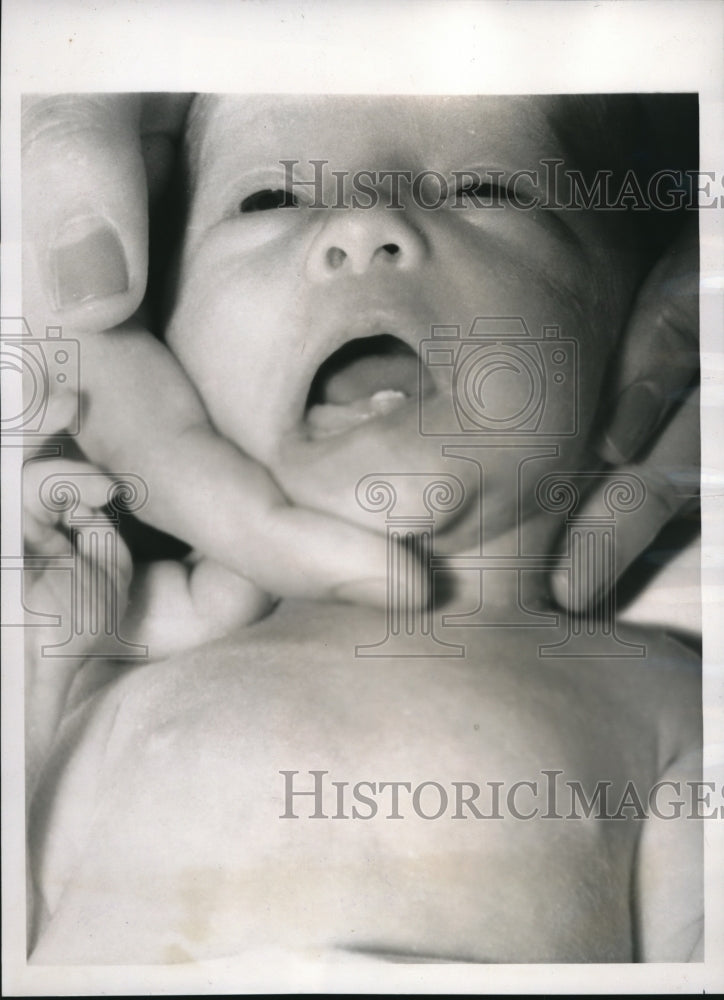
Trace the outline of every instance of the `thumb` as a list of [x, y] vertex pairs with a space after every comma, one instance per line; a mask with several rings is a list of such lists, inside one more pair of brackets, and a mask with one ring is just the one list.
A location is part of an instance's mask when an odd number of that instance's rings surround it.
[[609, 406], [611, 417], [598, 450], [601, 457], [611, 464], [620, 465], [631, 460], [650, 447], [665, 416], [679, 405], [699, 367], [699, 262], [698, 229], [695, 219], [688, 219], [680, 234], [653, 268], [640, 290], [618, 352], [618, 367], [614, 397]]
[[146, 287], [148, 247], [147, 185], [140, 139], [140, 99], [137, 95], [85, 94], [25, 98], [22, 111], [23, 259], [25, 313], [32, 327], [54, 321], [79, 329], [102, 329], [117, 325], [138, 309]]

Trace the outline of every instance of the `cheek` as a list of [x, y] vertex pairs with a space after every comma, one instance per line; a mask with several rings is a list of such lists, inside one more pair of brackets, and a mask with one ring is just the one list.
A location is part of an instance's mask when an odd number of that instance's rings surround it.
[[585, 340], [594, 317], [591, 274], [589, 262], [575, 255], [529, 219], [516, 217], [505, 227], [503, 218], [486, 215], [496, 224], [485, 227], [468, 223], [461, 219], [443, 218], [434, 236], [433, 251], [440, 265], [438, 279], [434, 281], [436, 300], [446, 303], [450, 318], [439, 321], [469, 328], [475, 318], [519, 318], [524, 321], [533, 340], [541, 340], [544, 326], [559, 327], [561, 338]]
[[463, 420], [463, 429], [546, 434], [587, 437], [596, 411], [615, 333], [607, 330], [585, 297], [585, 282], [572, 292], [544, 288], [539, 278], [512, 272], [494, 262], [489, 268], [462, 268], [454, 277], [454, 282], [449, 323], [461, 327], [454, 351], [454, 363], [435, 368], [436, 381], [446, 397], [457, 399], [457, 419]]
[[259, 460], [266, 458], [270, 439], [268, 430], [273, 420], [272, 402], [275, 397], [279, 345], [273, 333], [280, 328], [275, 309], [259, 298], [252, 283], [236, 283], [209, 294], [209, 284], [189, 280], [167, 330], [167, 342], [196, 388], [212, 421], [220, 432]]

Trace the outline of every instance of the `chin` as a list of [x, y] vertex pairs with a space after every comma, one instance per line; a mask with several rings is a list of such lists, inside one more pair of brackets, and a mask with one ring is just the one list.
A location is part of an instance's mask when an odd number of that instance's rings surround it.
[[436, 530], [444, 530], [459, 520], [468, 509], [479, 506], [479, 477], [476, 467], [443, 456], [440, 442], [420, 436], [414, 428], [386, 425], [378, 427], [368, 426], [320, 447], [303, 442], [288, 450], [273, 473], [288, 498], [296, 504], [323, 511], [373, 531], [384, 532], [388, 523], [398, 522], [407, 526], [405, 530], [422, 531], [434, 520]]

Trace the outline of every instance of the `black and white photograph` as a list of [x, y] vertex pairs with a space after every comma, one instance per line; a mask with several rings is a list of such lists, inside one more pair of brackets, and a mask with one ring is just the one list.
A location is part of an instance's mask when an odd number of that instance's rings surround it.
[[103, 9], [78, 1], [4, 8], [2, 305], [4, 993], [17, 996], [285, 992], [711, 992], [724, 987], [724, 684], [721, 671], [724, 282], [721, 3], [395, 2], [388, 4], [118, 3]]

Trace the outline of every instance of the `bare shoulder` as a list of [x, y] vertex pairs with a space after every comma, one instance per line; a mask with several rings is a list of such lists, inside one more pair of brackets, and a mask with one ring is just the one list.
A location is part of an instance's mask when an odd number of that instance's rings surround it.
[[620, 635], [643, 646], [643, 655], [637, 660], [620, 660], [608, 666], [624, 697], [637, 699], [643, 719], [656, 729], [660, 745], [663, 768], [674, 758], [700, 748], [702, 736], [701, 657], [694, 647], [680, 638], [659, 628], [626, 626], [620, 628]]

